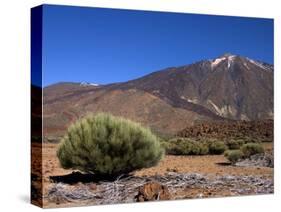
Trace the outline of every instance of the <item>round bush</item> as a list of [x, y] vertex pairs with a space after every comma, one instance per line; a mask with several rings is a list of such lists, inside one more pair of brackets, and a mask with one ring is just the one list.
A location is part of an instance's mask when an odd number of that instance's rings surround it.
[[240, 150], [228, 150], [227, 152], [226, 150], [224, 156], [233, 164], [237, 162], [237, 161], [243, 157], [243, 152]]
[[189, 143], [190, 149], [189, 155], [200, 155], [201, 149], [199, 143], [193, 142], [191, 142]]
[[248, 144], [244, 144], [241, 148], [242, 151], [245, 157], [250, 157], [252, 155], [262, 153], [264, 152], [264, 149], [261, 144], [253, 143], [246, 143]]
[[177, 138], [173, 138], [168, 141], [166, 147], [166, 152], [167, 154], [176, 155], [205, 155], [209, 153], [209, 149], [207, 143], [199, 142], [192, 139]]
[[186, 142], [182, 139], [178, 138], [174, 139], [171, 139], [168, 143], [166, 147], [166, 152], [167, 154], [176, 155], [189, 155], [191, 150], [191, 146], [190, 143]]
[[209, 150], [210, 154], [214, 154], [218, 155], [224, 153], [224, 152], [226, 149], [226, 144], [225, 146], [224, 142], [220, 141], [216, 141], [216, 142], [211, 143], [209, 147]]
[[227, 145], [230, 150], [240, 149], [240, 148], [243, 144], [243, 140], [230, 140], [226, 142]]
[[67, 132], [62, 141], [57, 153], [61, 166], [66, 169], [77, 169], [84, 172], [93, 173], [101, 175], [117, 176], [121, 174], [125, 174], [140, 168], [150, 167], [156, 165], [163, 155], [164, 151], [158, 139], [148, 128], [144, 128], [139, 124], [123, 118], [102, 113], [95, 116], [88, 116], [78, 121], [68, 128]]
[[204, 143], [199, 145], [200, 147], [200, 155], [207, 155], [209, 152], [209, 148], [207, 144]]

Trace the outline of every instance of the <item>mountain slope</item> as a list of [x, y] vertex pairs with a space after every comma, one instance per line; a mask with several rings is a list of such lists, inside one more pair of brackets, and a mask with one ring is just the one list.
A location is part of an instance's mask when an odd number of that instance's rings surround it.
[[270, 65], [239, 56], [229, 54], [225, 54], [220, 57], [213, 60], [201, 61], [191, 65], [175, 68], [171, 68], [164, 71], [156, 72], [142, 78], [130, 81], [118, 86], [127, 89], [132, 88], [144, 90], [170, 102], [176, 106], [184, 105], [187, 109], [192, 110], [192, 106], [195, 104], [193, 110], [197, 110], [199, 105], [224, 118], [249, 120], [273, 118], [273, 67]]
[[173, 134], [198, 121], [218, 120], [222, 121], [231, 119], [240, 120], [248, 120], [269, 119], [273, 119], [273, 66], [243, 57], [229, 54], [225, 54], [213, 60], [205, 60], [186, 66], [171, 68], [155, 72], [140, 78], [126, 82], [106, 85], [99, 85], [87, 83], [60, 83], [46, 87], [43, 92], [44, 98], [44, 128], [46, 131], [46, 135], [63, 135], [67, 126], [78, 118], [83, 116], [88, 113], [107, 112], [126, 117], [144, 124], [161, 133], [168, 134]]

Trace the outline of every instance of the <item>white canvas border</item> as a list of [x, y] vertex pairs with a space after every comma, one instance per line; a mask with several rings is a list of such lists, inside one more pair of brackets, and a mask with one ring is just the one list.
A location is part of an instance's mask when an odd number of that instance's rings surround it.
[[26, 1], [18, 0], [6, 0], [1, 2], [0, 21], [1, 30], [0, 37], [0, 47], [1, 99], [1, 117], [0, 126], [1, 132], [1, 170], [0, 211], [15, 211], [15, 210], [26, 211], [39, 210], [28, 203], [29, 199], [30, 179], [29, 172], [30, 148], [29, 150], [30, 126], [30, 49], [30, 8], [42, 3], [116, 8], [181, 12], [207, 14], [242, 16], [275, 18], [275, 81], [274, 87], [275, 99], [275, 168], [275, 194], [271, 195], [236, 197], [196, 200], [171, 201], [158, 203], [126, 204], [65, 209], [52, 209], [55, 211], [59, 210], [86, 211], [98, 210], [107, 211], [164, 211], [168, 210], [179, 211], [202, 211], [206, 210], [215, 211], [227, 211], [229, 212], [241, 210], [246, 211], [262, 211], [267, 210], [274, 211], [278, 210], [278, 200], [280, 200], [280, 160], [280, 139], [281, 135], [280, 126], [280, 112], [281, 100], [279, 97], [281, 88], [279, 85], [281, 75], [280, 42], [277, 38], [281, 38], [281, 16], [279, 10], [280, 6], [277, 0], [261, 0], [257, 1], [249, 0], [146, 0], [139, 1], [135, 0], [56, 0], [42, 1], [30, 0]]

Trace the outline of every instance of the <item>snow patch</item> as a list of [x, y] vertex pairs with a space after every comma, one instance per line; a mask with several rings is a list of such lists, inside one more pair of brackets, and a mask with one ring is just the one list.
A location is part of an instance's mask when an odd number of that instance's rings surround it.
[[247, 63], [245, 62], [243, 64], [249, 71], [250, 69]]
[[210, 100], [207, 100], [207, 103], [211, 104], [213, 107], [216, 113], [221, 116], [226, 117], [230, 115], [233, 116], [235, 116], [237, 112], [236, 109], [228, 105], [226, 105], [222, 107], [221, 108], [216, 105], [215, 103]]
[[186, 98], [183, 96], [182, 96], [179, 98], [186, 100], [188, 102], [190, 102], [196, 104], [198, 103], [198, 99], [196, 98], [192, 98], [194, 99], [190, 98], [192, 99]]
[[227, 62], [227, 66], [228, 70], [231, 66], [236, 56], [237, 55], [233, 55], [225, 54], [225, 55], [212, 61], [211, 66], [213, 68], [217, 66], [217, 65], [223, 61], [227, 60], [228, 64]]
[[218, 64], [226, 59], [225, 57], [221, 57], [223, 58], [218, 58], [214, 60], [211, 64], [212, 69], [213, 68], [218, 65]]
[[228, 56], [227, 60], [228, 58], [228, 70], [230, 68], [235, 57], [235, 55], [230, 55], [232, 56]]
[[231, 65], [231, 61], [229, 59], [228, 61], [228, 69], [229, 69]]
[[82, 82], [81, 81], [80, 86], [99, 86], [99, 84], [92, 83], [86, 82]]
[[210, 100], [208, 100], [207, 103], [211, 104], [214, 108], [216, 110], [217, 114], [221, 114], [221, 111], [219, 107], [214, 103]]
[[259, 62], [253, 60], [249, 58], [247, 58], [251, 63], [265, 70], [267, 70], [271, 71], [272, 70], [268, 67]]

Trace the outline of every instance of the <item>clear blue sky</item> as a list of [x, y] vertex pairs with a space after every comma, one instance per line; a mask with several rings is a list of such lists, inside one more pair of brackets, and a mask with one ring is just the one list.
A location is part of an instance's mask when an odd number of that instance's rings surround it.
[[130, 80], [164, 68], [189, 64], [204, 59], [211, 59], [228, 52], [253, 58], [273, 64], [273, 19], [248, 18], [187, 14], [124, 10], [78, 7], [44, 5], [43, 10], [43, 86], [59, 82], [79, 82], [84, 81], [103, 84]]

